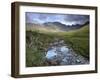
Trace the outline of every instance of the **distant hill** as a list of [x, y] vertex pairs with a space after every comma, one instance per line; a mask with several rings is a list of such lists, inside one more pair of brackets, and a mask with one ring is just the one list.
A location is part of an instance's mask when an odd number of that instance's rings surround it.
[[47, 22], [43, 24], [47, 27], [54, 26], [55, 26], [60, 29], [64, 31], [68, 31], [73, 29], [77, 29], [82, 27], [82, 25], [78, 24], [72, 25], [68, 25], [58, 22]]
[[55, 27], [60, 29], [61, 30], [65, 30], [66, 29], [67, 31], [68, 27], [68, 26], [59, 22], [47, 22], [43, 24], [45, 25], [44, 26], [48, 27], [52, 26], [56, 26]]
[[26, 30], [35, 30], [48, 31], [48, 30], [52, 32], [59, 32], [60, 30], [60, 32], [73, 30], [78, 29], [82, 27], [87, 24], [89, 24], [89, 22], [87, 22], [84, 24], [83, 25], [79, 24], [72, 25], [68, 25], [58, 22], [47, 22], [42, 24], [30, 23], [26, 23]]

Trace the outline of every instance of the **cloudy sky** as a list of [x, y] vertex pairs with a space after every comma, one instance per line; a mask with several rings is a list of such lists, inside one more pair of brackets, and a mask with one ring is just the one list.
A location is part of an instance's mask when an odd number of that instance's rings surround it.
[[41, 24], [47, 22], [60, 22], [67, 25], [78, 24], [83, 24], [88, 21], [89, 21], [89, 16], [87, 15], [83, 15], [69, 14], [55, 14], [51, 13], [53, 14], [47, 13], [36, 13], [30, 12], [26, 12], [26, 23], [37, 23]]

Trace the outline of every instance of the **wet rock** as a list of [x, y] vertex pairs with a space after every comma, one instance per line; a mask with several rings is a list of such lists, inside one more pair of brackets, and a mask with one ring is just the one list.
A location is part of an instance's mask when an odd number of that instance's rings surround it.
[[51, 63], [53, 65], [57, 65], [58, 64], [56, 60], [52, 60]]
[[61, 48], [61, 52], [64, 53], [66, 53], [67, 54], [69, 50], [67, 47], [68, 46], [62, 46]]
[[57, 46], [59, 43], [60, 42], [54, 42], [53, 45]]
[[75, 61], [78, 63], [82, 62], [78, 59]]
[[59, 44], [64, 44], [64, 40], [60, 40], [62, 41], [59, 41]]

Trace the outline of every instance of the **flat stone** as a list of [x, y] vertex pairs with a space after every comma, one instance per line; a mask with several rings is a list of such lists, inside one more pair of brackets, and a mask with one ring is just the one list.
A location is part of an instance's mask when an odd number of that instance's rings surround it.
[[82, 62], [78, 59], [75, 61], [78, 63]]

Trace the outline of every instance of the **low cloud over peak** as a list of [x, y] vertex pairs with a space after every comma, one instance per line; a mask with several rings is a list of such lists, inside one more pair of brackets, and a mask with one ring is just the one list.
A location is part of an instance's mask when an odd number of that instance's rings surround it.
[[40, 23], [41, 24], [47, 22], [60, 22], [67, 25], [79, 24], [83, 24], [88, 21], [89, 21], [89, 15], [83, 15], [69, 14], [61, 14], [47, 13], [38, 13], [30, 12], [26, 12], [26, 23]]

